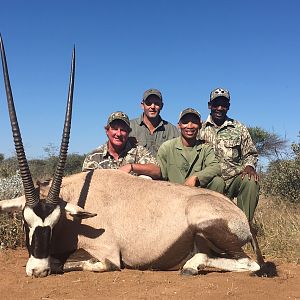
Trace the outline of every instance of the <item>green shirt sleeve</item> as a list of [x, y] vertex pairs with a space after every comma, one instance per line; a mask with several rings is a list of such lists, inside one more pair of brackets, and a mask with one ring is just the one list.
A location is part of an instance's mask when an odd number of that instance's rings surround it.
[[196, 172], [192, 175], [196, 175], [198, 177], [200, 184], [201, 187], [206, 187], [209, 182], [216, 176], [220, 176], [221, 174], [221, 170], [219, 162], [215, 155], [214, 151], [212, 147], [208, 145], [203, 145], [203, 152], [204, 158], [203, 156], [204, 168], [200, 171]]
[[161, 170], [161, 175], [164, 180], [168, 180], [167, 173], [167, 153], [166, 148], [164, 144], [162, 144], [159, 148], [157, 155], [157, 160]]

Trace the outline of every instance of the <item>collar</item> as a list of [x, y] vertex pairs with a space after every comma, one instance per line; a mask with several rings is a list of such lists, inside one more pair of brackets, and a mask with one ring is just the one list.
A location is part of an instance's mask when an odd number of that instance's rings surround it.
[[208, 126], [216, 127], [221, 128], [229, 126], [235, 127], [235, 122], [232, 118], [226, 117], [226, 118], [224, 122], [221, 126], [216, 125], [214, 121], [212, 119], [211, 115], [209, 115], [206, 121], [203, 125], [204, 128]]
[[[184, 146], [182, 142], [182, 140], [181, 136], [177, 138], [176, 137], [175, 148], [177, 148], [179, 150], [183, 150]], [[196, 142], [195, 146], [194, 146], [197, 152], [198, 151], [202, 148], [203, 141], [198, 139], [197, 138]]]
[[[130, 142], [127, 139], [127, 141], [124, 148], [120, 154], [119, 157], [123, 157], [126, 156], [129, 151], [133, 148]], [[103, 150], [103, 157], [108, 157], [110, 155], [108, 151], [108, 143], [107, 141], [104, 145]]]
[[[144, 122], [143, 120], [144, 116], [144, 112], [139, 118], [139, 125], [142, 126], [143, 126], [143, 125], [147, 127], [147, 126]], [[159, 122], [157, 126], [156, 125], [155, 129], [159, 127], [164, 125], [165, 121], [159, 116], [160, 121]]]

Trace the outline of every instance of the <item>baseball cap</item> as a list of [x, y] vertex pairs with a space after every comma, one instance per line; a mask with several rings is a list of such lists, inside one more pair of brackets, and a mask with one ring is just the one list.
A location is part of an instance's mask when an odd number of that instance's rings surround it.
[[217, 88], [213, 90], [210, 94], [210, 101], [212, 101], [217, 98], [220, 97], [222, 97], [226, 98], [229, 102], [230, 100], [230, 94], [228, 90], [221, 88]]
[[196, 110], [192, 108], [187, 108], [182, 111], [181, 112], [179, 116], [179, 122], [182, 118], [182, 117], [188, 114], [193, 114], [197, 116], [200, 120], [201, 122], [201, 117], [200, 113]]
[[156, 89], [149, 89], [145, 91], [143, 95], [143, 101], [145, 101], [150, 95], [154, 95], [157, 96], [162, 102], [162, 95], [160, 91]]
[[128, 116], [124, 113], [120, 111], [115, 112], [111, 113], [111, 114], [108, 119], [107, 124], [108, 125], [109, 125], [115, 120], [121, 120], [125, 122], [127, 126], [128, 125], [130, 128], [130, 122]]

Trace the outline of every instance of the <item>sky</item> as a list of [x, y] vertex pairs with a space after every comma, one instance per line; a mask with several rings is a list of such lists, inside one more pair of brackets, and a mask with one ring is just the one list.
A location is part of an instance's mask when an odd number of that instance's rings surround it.
[[[111, 112], [121, 110], [128, 114], [130, 119], [138, 117], [142, 112], [140, 105], [143, 93], [147, 88], [156, 88], [162, 91], [164, 106], [160, 116], [176, 125], [180, 111], [188, 107], [198, 109], [204, 121], [209, 113], [207, 104], [211, 90], [217, 87], [227, 88], [231, 94], [231, 105], [228, 115], [251, 127], [257, 126], [287, 139], [290, 143], [299, 141], [300, 122], [298, 117], [293, 114], [300, 103], [300, 0], [254, 0], [250, 1], [230, 0], [84, 0], [0, 0], [0, 32], [4, 42], [11, 84], [20, 128], [27, 158], [41, 158], [46, 155], [44, 149], [47, 145], [60, 146], [67, 97], [72, 50], [74, 45], [76, 49], [76, 66], [73, 113], [69, 153], [86, 154], [106, 141], [104, 127]], [[14, 147], [8, 114], [2, 71], [0, 77], [0, 152], [7, 157], [14, 155]]]

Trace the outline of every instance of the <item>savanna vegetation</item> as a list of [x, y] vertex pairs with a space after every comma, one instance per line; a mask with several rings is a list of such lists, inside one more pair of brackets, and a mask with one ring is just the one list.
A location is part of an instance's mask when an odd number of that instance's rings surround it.
[[[262, 161], [259, 165], [261, 192], [261, 196], [254, 220], [258, 231], [258, 237], [262, 251], [266, 256], [267, 259], [274, 259], [293, 262], [300, 263], [300, 187], [300, 139], [297, 143], [293, 143], [289, 146], [286, 140], [259, 127], [250, 127], [249, 131], [260, 155]], [[18, 171], [17, 159], [14, 157], [5, 158], [3, 154], [0, 154], [0, 199], [7, 199], [21, 195], [23, 193], [22, 184]], [[0, 248], [14, 248], [19, 246], [23, 246], [24, 242], [20, 215], [14, 213], [9, 215], [5, 214], [0, 215]], [[43, 180], [52, 177], [57, 161], [57, 150], [52, 144], [44, 148], [46, 156], [42, 159], [33, 159], [29, 160], [29, 166], [34, 180]], [[68, 155], [65, 172], [65, 176], [82, 171], [80, 170], [85, 156], [73, 153]]]

